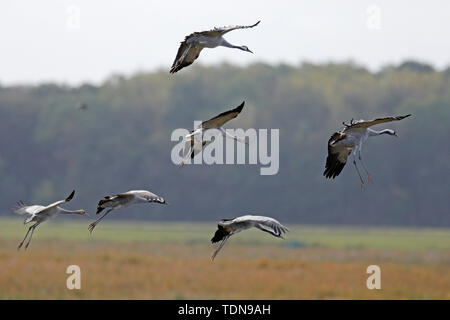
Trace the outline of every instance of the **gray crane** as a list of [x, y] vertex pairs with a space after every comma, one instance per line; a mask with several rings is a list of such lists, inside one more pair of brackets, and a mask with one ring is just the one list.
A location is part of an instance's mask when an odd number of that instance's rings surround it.
[[387, 122], [398, 121], [410, 116], [410, 114], [403, 116], [379, 118], [369, 121], [360, 120], [356, 121], [351, 120], [349, 125], [344, 122], [343, 121], [344, 129], [333, 134], [328, 142], [328, 155], [326, 161], [325, 170], [323, 174], [326, 178], [334, 179], [343, 169], [347, 161], [348, 155], [353, 154], [353, 162], [359, 177], [361, 185], [361, 188], [364, 188], [364, 182], [362, 178], [356, 162], [356, 153], [368, 177], [368, 181], [372, 181], [371, 176], [363, 162], [361, 156], [362, 145], [368, 138], [385, 134], [398, 137], [395, 131], [391, 129], [386, 129], [379, 131], [371, 129], [371, 126]]
[[185, 143], [183, 155], [184, 159], [180, 165], [182, 167], [184, 166], [186, 158], [189, 156], [192, 159], [199, 153], [206, 144], [205, 135], [209, 129], [217, 129], [221, 131], [223, 136], [237, 141], [246, 144], [248, 143], [246, 141], [233, 136], [226, 132], [222, 127], [225, 123], [238, 116], [242, 110], [245, 104], [245, 100], [238, 106], [230, 110], [224, 112], [206, 121], [203, 121], [200, 126], [195, 129], [185, 136]]
[[35, 228], [41, 223], [45, 221], [50, 218], [59, 214], [77, 214], [86, 216], [90, 216], [83, 210], [75, 210], [73, 211], [64, 209], [58, 206], [66, 202], [69, 202], [73, 198], [75, 191], [74, 190], [66, 199], [58, 201], [46, 206], [38, 205], [34, 205], [28, 206], [22, 201], [17, 202], [17, 207], [14, 212], [21, 215], [27, 215], [28, 217], [24, 220], [24, 224], [27, 224], [34, 221], [34, 225], [30, 226], [24, 238], [20, 243], [17, 249], [19, 250], [22, 246], [31, 230], [31, 233], [29, 239], [25, 247], [27, 249], [31, 241]]
[[87, 110], [88, 108], [87, 104], [83, 102], [81, 102], [77, 104], [76, 108], [79, 110]]
[[98, 202], [96, 214], [98, 214], [105, 209], [108, 209], [101, 217], [89, 225], [88, 228], [91, 234], [96, 225], [109, 213], [113, 210], [121, 208], [127, 207], [133, 204], [146, 203], [151, 203], [153, 202], [163, 204], [168, 204], [163, 198], [149, 191], [145, 190], [132, 190], [130, 191], [110, 196], [106, 196]]
[[176, 57], [170, 70], [170, 73], [174, 73], [191, 64], [198, 58], [203, 48], [215, 48], [219, 46], [238, 49], [248, 52], [253, 53], [246, 45], [238, 46], [233, 45], [226, 41], [222, 36], [229, 32], [238, 29], [252, 28], [258, 25], [260, 21], [256, 23], [249, 26], [233, 26], [217, 28], [207, 31], [195, 32], [185, 37], [185, 40], [181, 44], [178, 50]]
[[218, 247], [213, 254], [211, 258], [213, 260], [229, 238], [233, 235], [239, 232], [250, 228], [255, 227], [260, 230], [268, 233], [276, 237], [284, 239], [282, 234], [289, 231], [289, 229], [276, 220], [272, 218], [263, 216], [250, 215], [246, 215], [231, 219], [221, 219], [218, 225], [218, 229], [211, 240], [212, 244], [221, 241]]

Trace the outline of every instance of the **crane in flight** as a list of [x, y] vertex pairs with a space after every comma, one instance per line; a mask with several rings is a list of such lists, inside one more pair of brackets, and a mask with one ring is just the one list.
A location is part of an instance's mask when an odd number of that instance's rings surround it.
[[245, 215], [243, 216], [231, 219], [222, 219], [218, 224], [218, 229], [211, 240], [212, 244], [221, 241], [218, 247], [214, 252], [211, 258], [213, 260], [229, 238], [233, 235], [241, 231], [254, 227], [260, 230], [268, 233], [276, 237], [284, 239], [282, 234], [290, 230], [274, 219], [269, 217], [252, 215]]
[[379, 136], [385, 134], [392, 136], [398, 137], [395, 131], [391, 129], [386, 129], [379, 131], [371, 129], [370, 127], [379, 124], [388, 122], [401, 120], [410, 116], [411, 114], [401, 116], [380, 118], [369, 121], [362, 120], [356, 121], [351, 120], [348, 125], [343, 121], [344, 129], [333, 134], [328, 142], [328, 155], [326, 161], [325, 170], [323, 174], [326, 178], [334, 179], [343, 169], [347, 161], [348, 155], [353, 154], [353, 162], [360, 180], [361, 186], [364, 190], [364, 182], [362, 178], [356, 162], [356, 153], [358, 158], [367, 175], [368, 181], [372, 181], [371, 176], [363, 162], [361, 156], [361, 151], [363, 143], [370, 137]]
[[19, 250], [22, 246], [28, 235], [32, 231], [26, 244], [25, 249], [27, 249], [31, 241], [35, 228], [41, 223], [45, 221], [50, 218], [59, 214], [77, 214], [87, 216], [89, 217], [85, 210], [75, 210], [73, 211], [64, 209], [59, 206], [64, 203], [69, 202], [73, 197], [76, 191], [72, 191], [72, 192], [66, 199], [58, 201], [46, 206], [38, 205], [33, 205], [27, 206], [23, 201], [19, 201], [14, 211], [15, 213], [28, 216], [24, 221], [24, 224], [27, 224], [34, 221], [34, 225], [30, 226], [24, 238], [20, 243], [17, 249]]
[[105, 209], [108, 209], [102, 216], [88, 226], [88, 228], [91, 234], [96, 225], [109, 213], [113, 210], [129, 206], [133, 204], [146, 203], [151, 203], [153, 202], [163, 204], [168, 204], [163, 198], [149, 191], [145, 190], [132, 190], [130, 191], [110, 196], [106, 196], [98, 202], [96, 214], [98, 214]]
[[88, 108], [87, 104], [83, 102], [81, 102], [77, 104], [76, 108], [79, 110], [87, 110]]
[[237, 49], [248, 52], [253, 53], [246, 45], [238, 46], [233, 45], [226, 41], [222, 36], [229, 32], [238, 29], [252, 28], [258, 25], [260, 21], [250, 26], [233, 26], [217, 28], [207, 31], [195, 32], [185, 37], [185, 40], [180, 45], [176, 57], [170, 70], [170, 73], [174, 73], [191, 64], [198, 58], [203, 48], [215, 48], [220, 46]]
[[248, 143], [244, 140], [236, 137], [229, 134], [226, 130], [222, 128], [223, 125], [232, 119], [237, 117], [240, 113], [245, 105], [245, 100], [238, 106], [228, 111], [226, 111], [206, 121], [203, 121], [196, 129], [192, 131], [184, 137], [185, 143], [183, 153], [183, 160], [180, 165], [182, 168], [185, 164], [185, 160], [189, 157], [192, 159], [201, 151], [206, 144], [205, 136], [208, 134], [208, 130], [212, 129], [216, 129], [220, 130], [223, 136], [237, 141], [246, 144]]

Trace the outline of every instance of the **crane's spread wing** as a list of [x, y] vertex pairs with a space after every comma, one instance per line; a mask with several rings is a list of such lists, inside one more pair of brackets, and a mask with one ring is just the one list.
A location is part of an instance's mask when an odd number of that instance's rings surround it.
[[98, 214], [104, 209], [107, 207], [114, 207], [115, 204], [122, 202], [126, 202], [135, 197], [133, 194], [127, 193], [120, 193], [122, 194], [118, 194], [110, 196], [106, 196], [98, 202], [96, 215], [97, 214]]
[[408, 117], [412, 115], [410, 114], [407, 115], [392, 117], [378, 118], [373, 120], [367, 121], [363, 121], [365, 120], [358, 121], [350, 125], [348, 128], [367, 128], [371, 126], [387, 122], [396, 121], [398, 121]]
[[289, 230], [288, 228], [284, 226], [276, 220], [275, 219], [266, 217], [266, 219], [259, 220], [255, 226], [259, 229], [263, 231], [267, 232], [277, 237], [283, 238], [282, 234], [288, 232]]
[[195, 42], [188, 42], [187, 40], [191, 37], [195, 35], [195, 33], [186, 37], [184, 41], [180, 45], [176, 57], [170, 70], [170, 73], [174, 73], [191, 64], [199, 57], [200, 53], [203, 48], [204, 47]]
[[55, 207], [63, 203], [68, 202], [72, 199], [75, 193], [75, 190], [73, 190], [71, 194], [65, 199], [63, 200], [57, 201], [51, 204], [46, 206], [45, 209], [49, 209], [50, 208]]
[[40, 205], [35, 205], [27, 206], [23, 201], [19, 201], [14, 209], [14, 213], [21, 215], [33, 215], [38, 213], [44, 209], [45, 209], [45, 207]]
[[216, 27], [211, 30], [204, 31], [200, 32], [195, 32], [190, 35], [186, 37], [186, 41], [189, 38], [201, 36], [212, 37], [219, 37], [231, 31], [238, 29], [243, 29], [252, 28], [256, 26], [261, 22], [259, 21], [252, 25], [243, 26], [245, 25], [228, 26], [220, 27]]
[[346, 164], [348, 155], [351, 153], [351, 149], [343, 145], [337, 144], [346, 138], [346, 134], [342, 132], [335, 132], [330, 138], [328, 142], [328, 155], [326, 161], [325, 170], [323, 174], [326, 178], [334, 178], [340, 174]]
[[216, 32], [220, 35], [223, 35], [231, 31], [238, 29], [243, 29], [252, 28], [256, 26], [261, 22], [259, 21], [255, 23], [256, 24], [245, 26], [241, 25], [235, 26], [229, 26], [221, 27], [217, 28], [217, 27], [210, 31], [212, 33]]
[[137, 199], [142, 200], [148, 202], [155, 202], [159, 203], [166, 204], [166, 202], [163, 197], [161, 197], [147, 190], [132, 190], [120, 195], [122, 195], [121, 198], [127, 198], [122, 196], [125, 195], [132, 195]]
[[232, 119], [237, 117], [244, 107], [245, 101], [244, 101], [237, 107], [231, 110], [222, 113], [217, 116], [210, 119], [206, 121], [202, 122], [201, 127], [205, 129], [218, 128], [219, 128], [227, 122]]
[[280, 222], [273, 218], [264, 216], [246, 215], [234, 219], [232, 223], [235, 224], [241, 224], [252, 225], [261, 230], [269, 233], [277, 237], [281, 237], [282, 239], [282, 234], [289, 231], [287, 227], [283, 226]]
[[130, 199], [135, 197], [135, 195], [131, 193], [125, 192], [127, 193], [122, 193], [114, 195], [114, 199], [115, 198]]

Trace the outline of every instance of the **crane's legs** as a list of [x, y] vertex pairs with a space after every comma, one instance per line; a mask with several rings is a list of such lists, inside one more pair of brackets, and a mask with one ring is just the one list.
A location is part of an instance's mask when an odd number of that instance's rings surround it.
[[230, 235], [225, 236], [222, 241], [218, 247], [214, 252], [211, 258], [211, 260], [214, 260], [219, 251], [220, 251], [225, 244], [228, 239], [232, 234], [228, 234]]
[[33, 225], [29, 239], [25, 247], [25, 251], [27, 249], [30, 243], [35, 229], [37, 225], [36, 223], [35, 225]]
[[31, 234], [27, 243], [25, 247], [26, 250], [29, 245], [34, 231], [34, 229], [37, 227], [38, 223], [34, 224], [35, 225], [30, 226], [25, 236], [21, 242], [20, 243], [17, 249], [18, 251], [23, 245], [23, 244], [31, 230]]
[[368, 181], [372, 183], [373, 183], [373, 181], [370, 174], [367, 169], [363, 161], [362, 162], [361, 153], [359, 149], [358, 153], [358, 157], [367, 175]]
[[92, 235], [93, 230], [100, 221], [102, 219], [110, 212], [114, 209], [112, 208], [110, 209], [109, 209], [98, 219], [89, 225], [88, 229]]
[[21, 248], [24, 242], [32, 228], [32, 227], [31, 225], [26, 233], [25, 237], [23, 239], [20, 243], [17, 249], [18, 250]]
[[364, 182], [362, 178], [359, 170], [357, 166], [355, 158], [353, 159], [353, 163], [355, 167], [359, 177], [361, 185], [361, 187], [364, 191]]

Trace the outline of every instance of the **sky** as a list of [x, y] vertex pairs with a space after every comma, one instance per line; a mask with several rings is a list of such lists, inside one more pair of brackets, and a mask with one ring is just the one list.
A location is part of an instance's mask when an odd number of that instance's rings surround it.
[[190, 32], [208, 30], [216, 26], [247, 25], [262, 20], [255, 29], [239, 30], [228, 33], [225, 37], [231, 44], [248, 46], [255, 54], [227, 48], [204, 49], [197, 61], [208, 66], [226, 61], [240, 66], [257, 62], [298, 64], [302, 62], [320, 63], [353, 61], [374, 71], [388, 64], [397, 64], [406, 59], [413, 59], [431, 64], [440, 70], [450, 65], [450, 1], [444, 0], [390, 0], [368, 1], [363, 0], [255, 1], [232, 0], [222, 1], [201, 0], [183, 1], [121, 0], [1, 0], [0, 5], [0, 85], [35, 84], [45, 82], [54, 82], [75, 85], [87, 82], [98, 84], [114, 74], [130, 75], [134, 73], [170, 69], [180, 43]]

